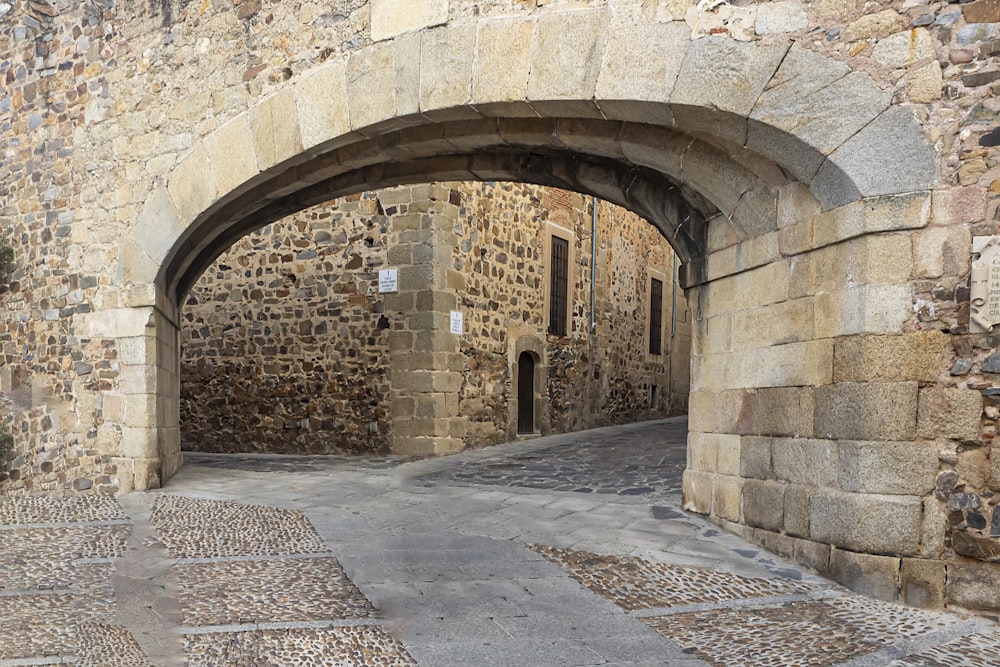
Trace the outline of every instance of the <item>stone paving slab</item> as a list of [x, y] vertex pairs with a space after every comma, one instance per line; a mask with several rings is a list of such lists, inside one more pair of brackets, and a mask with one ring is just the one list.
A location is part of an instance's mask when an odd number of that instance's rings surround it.
[[[429, 667], [580, 665], [883, 667], [995, 667], [1000, 650], [1000, 627], [988, 620], [906, 608], [857, 596], [680, 510], [676, 485], [684, 452], [683, 419], [514, 443], [440, 459], [370, 463], [363, 460], [214, 455], [203, 462], [190, 462], [163, 492], [139, 494], [116, 500], [0, 499], [0, 539], [12, 534], [0, 563], [0, 667], [25, 664], [135, 665], [421, 665]], [[588, 492], [560, 490], [562, 474], [592, 489]], [[642, 489], [635, 493], [596, 493], [624, 474], [619, 490]], [[628, 468], [630, 447], [637, 453], [638, 469]], [[67, 588], [42, 591], [47, 581]]]

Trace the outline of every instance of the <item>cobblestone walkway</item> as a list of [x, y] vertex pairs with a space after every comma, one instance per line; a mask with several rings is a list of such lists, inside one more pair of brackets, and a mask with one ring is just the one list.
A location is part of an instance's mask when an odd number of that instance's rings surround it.
[[413, 665], [432, 667], [607, 665], [702, 667], [996, 667], [1000, 662], [1000, 626], [980, 618], [911, 609], [856, 596], [678, 510], [686, 423], [669, 420], [519, 442], [432, 460], [196, 455], [164, 491], [109, 499], [0, 498], [0, 667], [53, 664], [130, 666]]

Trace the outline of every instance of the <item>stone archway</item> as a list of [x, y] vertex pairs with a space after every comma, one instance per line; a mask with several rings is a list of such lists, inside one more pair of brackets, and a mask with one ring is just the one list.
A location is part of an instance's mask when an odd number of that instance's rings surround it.
[[[913, 302], [907, 261], [884, 261], [910, 254], [909, 234], [930, 221], [930, 189], [938, 182], [937, 156], [911, 113], [862, 73], [790, 42], [742, 43], [720, 36], [695, 39], [683, 23], [648, 21], [640, 11], [599, 7], [477, 19], [440, 17], [371, 35], [373, 40], [299, 76], [206, 136], [156, 185], [122, 246], [122, 274], [129, 290], [130, 337], [141, 340], [147, 353], [132, 371], [149, 381], [136, 395], [147, 398], [123, 447], [126, 456], [158, 464], [166, 480], [180, 464], [176, 425], [176, 303], [203, 267], [241, 234], [323, 199], [375, 187], [438, 180], [517, 179], [595, 194], [641, 214], [659, 227], [683, 260], [682, 280], [697, 307], [691, 402], [691, 462], [685, 478], [686, 506], [742, 534], [829, 570], [836, 562], [889, 577], [906, 577], [901, 561], [938, 566], [944, 535], [926, 498], [938, 469], [926, 439], [950, 436], [945, 427], [918, 424], [919, 383], [934, 380], [946, 363], [946, 337], [908, 328]], [[448, 303], [431, 269], [423, 294], [432, 302]], [[893, 365], [866, 363], [888, 348], [895, 354]], [[412, 323], [414, 336], [437, 324]]]

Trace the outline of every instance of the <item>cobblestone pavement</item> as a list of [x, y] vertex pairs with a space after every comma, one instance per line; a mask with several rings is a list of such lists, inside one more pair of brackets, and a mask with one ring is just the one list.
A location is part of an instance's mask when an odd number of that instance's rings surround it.
[[768, 554], [679, 509], [679, 480], [683, 468], [685, 423], [678, 419], [531, 440], [430, 460], [195, 455], [164, 491], [113, 498], [0, 498], [0, 667], [53, 664], [130, 666], [417, 665], [436, 667], [606, 665], [860, 667], [996, 667], [1000, 662], [1000, 626], [980, 618], [911, 609], [863, 598]]

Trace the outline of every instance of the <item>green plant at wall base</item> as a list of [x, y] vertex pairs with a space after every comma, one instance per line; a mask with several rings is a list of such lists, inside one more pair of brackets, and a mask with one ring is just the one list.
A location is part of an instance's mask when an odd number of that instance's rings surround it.
[[5, 278], [9, 276], [13, 268], [14, 258], [14, 252], [12, 247], [7, 243], [3, 237], [0, 237], [0, 276]]

